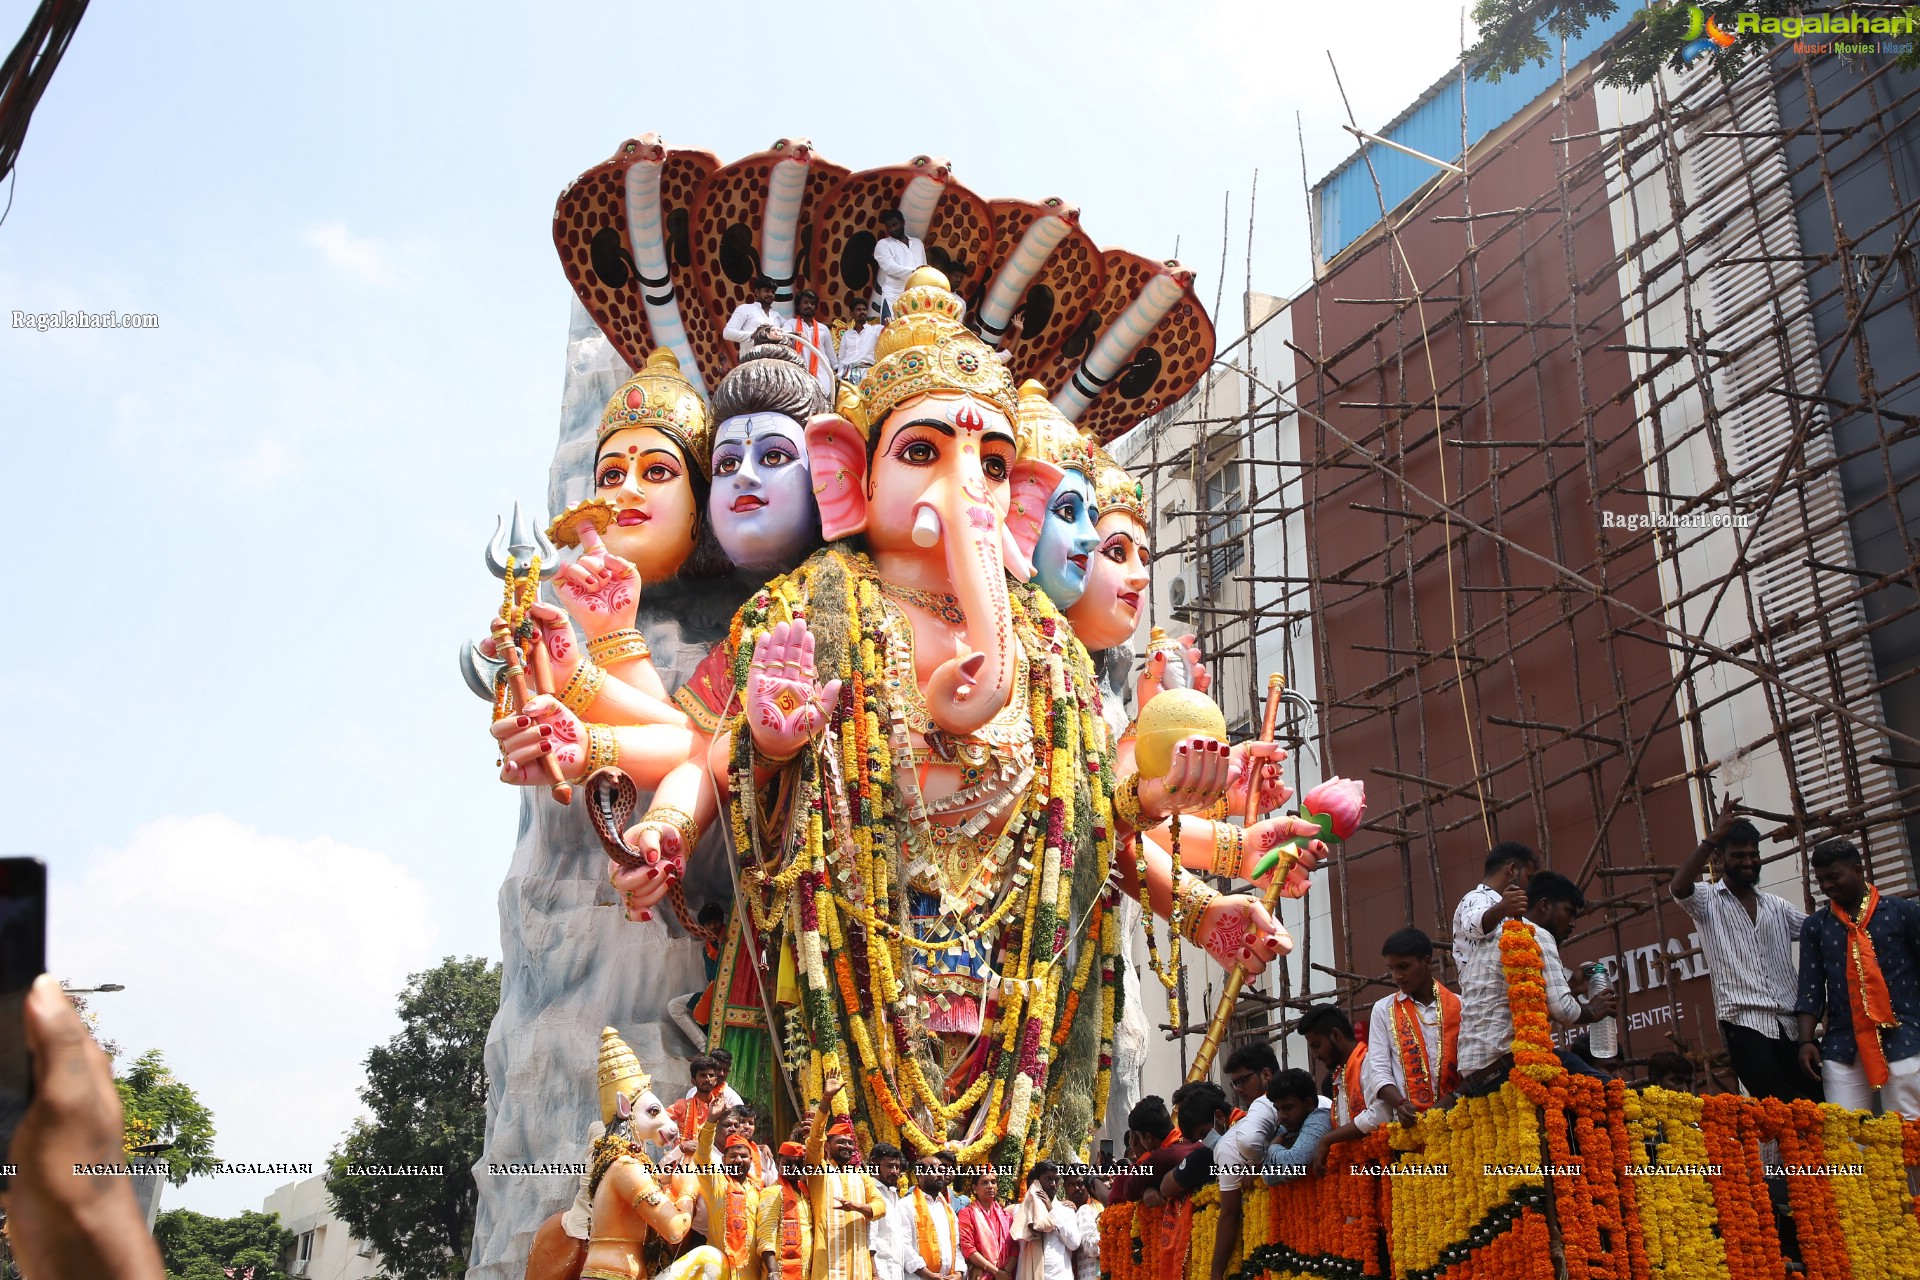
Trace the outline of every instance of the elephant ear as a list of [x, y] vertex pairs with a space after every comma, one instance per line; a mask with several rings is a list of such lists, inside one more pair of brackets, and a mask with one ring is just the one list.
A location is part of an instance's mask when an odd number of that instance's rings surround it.
[[1033, 571], [1033, 557], [1046, 517], [1048, 504], [1064, 477], [1064, 472], [1059, 466], [1043, 460], [1030, 458], [1017, 461], [1012, 470], [1009, 487], [1009, 508], [1004, 527], [1003, 552], [1008, 571], [1023, 582], [1031, 578]]
[[864, 531], [867, 523], [866, 473], [867, 459], [865, 440], [851, 422], [837, 414], [817, 414], [806, 425], [809, 470], [824, 537], [829, 542]]

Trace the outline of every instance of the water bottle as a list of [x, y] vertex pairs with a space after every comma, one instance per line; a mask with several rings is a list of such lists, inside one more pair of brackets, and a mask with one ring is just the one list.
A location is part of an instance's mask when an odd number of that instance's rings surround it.
[[[1589, 1034], [1589, 1052], [1595, 1059], [1608, 1059], [1618, 1055], [1617, 1017], [1610, 1015], [1594, 1022], [1591, 1026]], [[1612, 987], [1605, 962], [1596, 962], [1590, 966], [1588, 992], [1589, 1000], [1606, 992]]]

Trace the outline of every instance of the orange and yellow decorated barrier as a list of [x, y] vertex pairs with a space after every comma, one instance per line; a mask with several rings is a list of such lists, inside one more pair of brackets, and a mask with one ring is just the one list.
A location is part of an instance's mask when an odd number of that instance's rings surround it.
[[[1243, 1226], [1226, 1274], [1250, 1280], [1787, 1280], [1769, 1189], [1769, 1175], [1784, 1186], [1809, 1280], [1899, 1280], [1920, 1275], [1920, 1226], [1908, 1171], [1920, 1167], [1920, 1122], [1817, 1104], [1633, 1089], [1564, 1071], [1551, 1049], [1537, 946], [1527, 928], [1511, 922], [1501, 938], [1516, 1022], [1515, 1070], [1496, 1094], [1464, 1101], [1329, 1151], [1326, 1172], [1273, 1186], [1244, 1184]], [[1216, 1243], [1218, 1192], [1211, 1186], [1187, 1201], [1151, 1209], [1117, 1203], [1101, 1215], [1103, 1280], [1210, 1280]]]

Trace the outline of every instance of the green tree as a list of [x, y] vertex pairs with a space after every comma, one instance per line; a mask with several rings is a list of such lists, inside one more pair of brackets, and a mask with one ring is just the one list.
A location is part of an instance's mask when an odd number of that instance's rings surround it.
[[[471, 1171], [483, 1148], [486, 1092], [483, 1046], [500, 1000], [501, 966], [476, 958], [447, 958], [435, 969], [411, 975], [398, 1003], [403, 1029], [385, 1045], [373, 1048], [366, 1058], [367, 1083], [359, 1092], [372, 1117], [356, 1121], [328, 1162], [327, 1185], [335, 1211], [356, 1237], [377, 1248], [387, 1280], [444, 1280], [464, 1274], [478, 1199]], [[381, 1166], [438, 1168], [429, 1176], [381, 1174]]]
[[228, 1267], [238, 1276], [251, 1266], [255, 1280], [288, 1280], [280, 1265], [284, 1254], [294, 1245], [295, 1236], [281, 1225], [277, 1214], [246, 1211], [233, 1218], [216, 1218], [181, 1208], [160, 1213], [153, 1229], [169, 1276], [181, 1280], [226, 1280]]
[[[1595, 20], [1613, 15], [1620, 7], [1616, 0], [1477, 0], [1473, 13], [1481, 38], [1466, 54], [1473, 74], [1493, 82], [1530, 64], [1545, 65], [1556, 58], [1557, 40], [1577, 36]], [[1682, 69], [1681, 49], [1689, 42], [1695, 6], [1684, 3], [1657, 3], [1636, 10], [1600, 79], [1604, 84], [1637, 87], [1651, 82], [1663, 67]], [[1731, 82], [1751, 61], [1765, 57], [1781, 42], [1779, 35], [1751, 32], [1741, 35], [1731, 27], [1734, 10], [1766, 17], [1782, 17], [1816, 8], [1796, 0], [1739, 0], [1739, 4], [1697, 6], [1703, 15], [1718, 12], [1724, 30], [1735, 37], [1734, 43], [1702, 54], [1724, 80]], [[1899, 65], [1909, 70], [1920, 63], [1912, 53], [1898, 58]], [[1904, 14], [1920, 19], [1920, 6], [1908, 6]]]
[[125, 1113], [129, 1147], [154, 1143], [172, 1143], [172, 1148], [159, 1155], [170, 1164], [169, 1183], [183, 1185], [189, 1176], [216, 1171], [220, 1163], [213, 1151], [215, 1132], [212, 1113], [201, 1103], [193, 1089], [176, 1078], [165, 1063], [160, 1049], [151, 1049], [137, 1057], [125, 1073], [115, 1077]]

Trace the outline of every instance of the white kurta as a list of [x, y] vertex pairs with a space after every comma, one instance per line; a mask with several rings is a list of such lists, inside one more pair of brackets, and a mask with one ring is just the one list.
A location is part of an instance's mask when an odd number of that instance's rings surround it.
[[883, 328], [879, 323], [869, 323], [856, 328], [850, 328], [841, 334], [836, 351], [838, 371], [846, 377], [855, 369], [863, 370], [874, 363], [876, 345]]
[[802, 340], [798, 346], [800, 356], [809, 373], [821, 386], [831, 406], [835, 392], [836, 345], [829, 327], [817, 320], [808, 320], [796, 317], [788, 323], [787, 328]]
[[[1052, 1224], [1052, 1231], [1033, 1232], [1021, 1242], [1021, 1261], [1016, 1275], [1022, 1280], [1075, 1280], [1074, 1253], [1081, 1241], [1080, 1224], [1076, 1206], [1060, 1197], [1042, 1206], [1043, 1198], [1035, 1187], [1030, 1189], [1026, 1200], [1017, 1212], [1015, 1230], [1016, 1239], [1021, 1233], [1020, 1214], [1030, 1215], [1034, 1221], [1043, 1213]], [[1038, 1250], [1038, 1267], [1034, 1266], [1033, 1252]]]
[[784, 330], [789, 327], [787, 317], [775, 308], [764, 307], [755, 300], [741, 305], [735, 309], [723, 331], [723, 337], [735, 343], [740, 354], [744, 358], [754, 332], [762, 325], [771, 325]]
[[904, 291], [908, 277], [915, 270], [928, 264], [923, 241], [910, 237], [903, 241], [882, 235], [875, 247], [874, 255], [881, 297], [890, 307]]

